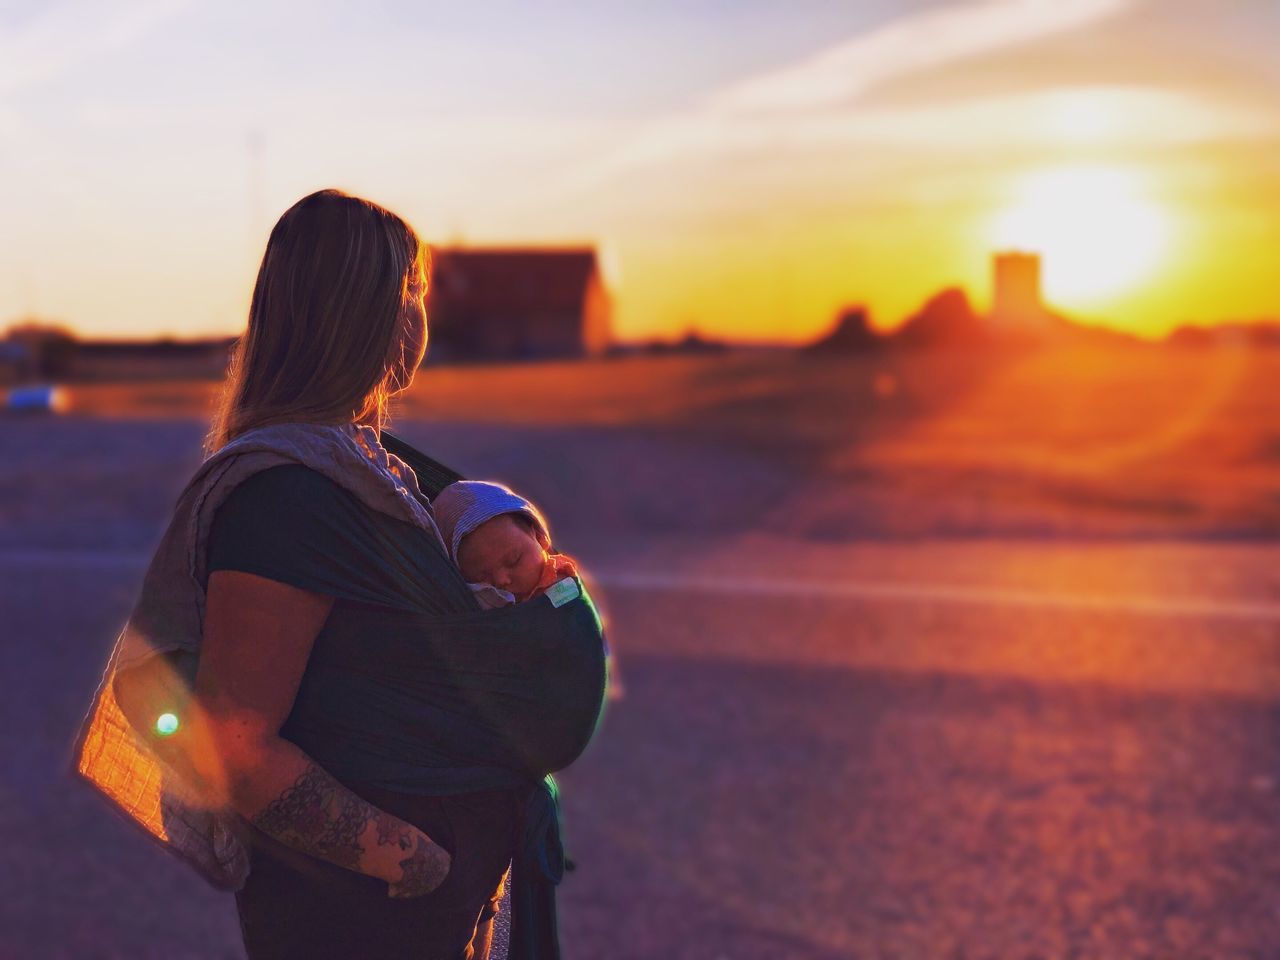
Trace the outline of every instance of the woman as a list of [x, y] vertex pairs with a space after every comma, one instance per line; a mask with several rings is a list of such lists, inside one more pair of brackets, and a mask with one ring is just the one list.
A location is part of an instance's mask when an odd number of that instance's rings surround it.
[[598, 724], [608, 674], [599, 618], [585, 593], [562, 607], [547, 601], [482, 612], [446, 552], [413, 468], [380, 444], [389, 398], [409, 385], [426, 349], [427, 248], [400, 218], [376, 205], [329, 189], [307, 196], [286, 212], [272, 231], [254, 290], [247, 331], [238, 343], [204, 463], [185, 491], [120, 640], [78, 752], [78, 772], [216, 885], [234, 890], [249, 957], [486, 958], [509, 863], [514, 897], [513, 956], [558, 958], [553, 889], [563, 870], [554, 781], [547, 775], [578, 756]]

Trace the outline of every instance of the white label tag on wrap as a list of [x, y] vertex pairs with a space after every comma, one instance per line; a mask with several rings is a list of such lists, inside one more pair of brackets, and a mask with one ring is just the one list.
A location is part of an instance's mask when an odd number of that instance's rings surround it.
[[557, 582], [547, 589], [546, 594], [551, 600], [553, 607], [558, 607], [578, 597], [579, 591], [576, 580], [570, 577]]

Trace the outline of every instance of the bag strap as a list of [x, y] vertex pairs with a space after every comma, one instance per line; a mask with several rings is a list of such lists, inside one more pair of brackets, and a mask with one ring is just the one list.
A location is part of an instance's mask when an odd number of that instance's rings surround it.
[[380, 441], [384, 448], [408, 464], [414, 471], [420, 488], [430, 500], [434, 500], [444, 487], [465, 477], [451, 468], [429, 457], [392, 433], [384, 430], [380, 434]]

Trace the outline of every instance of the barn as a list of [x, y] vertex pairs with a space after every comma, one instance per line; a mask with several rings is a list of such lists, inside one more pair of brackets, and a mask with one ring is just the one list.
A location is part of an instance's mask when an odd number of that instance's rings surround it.
[[428, 363], [478, 360], [582, 357], [602, 354], [610, 342], [611, 304], [594, 247], [547, 248], [543, 247], [431, 248], [433, 266], [428, 305], [429, 323]]

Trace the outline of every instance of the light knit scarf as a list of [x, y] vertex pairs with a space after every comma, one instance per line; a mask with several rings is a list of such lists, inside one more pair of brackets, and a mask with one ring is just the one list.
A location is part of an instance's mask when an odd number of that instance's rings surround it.
[[149, 564], [137, 603], [118, 637], [74, 750], [75, 771], [172, 853], [191, 863], [215, 888], [240, 890], [250, 870], [242, 823], [235, 817], [209, 808], [175, 772], [146, 747], [146, 738], [134, 732], [116, 699], [112, 683], [119, 672], [164, 662], [151, 660], [159, 654], [178, 651], [169, 680], [180, 694], [183, 683], [189, 692], [202, 635], [205, 601], [207, 539], [215, 513], [237, 484], [263, 469], [284, 464], [303, 464], [333, 480], [372, 509], [428, 530], [448, 553], [428, 502], [408, 465], [382, 447], [376, 431], [370, 426], [284, 423], [248, 430], [205, 459], [180, 495], [172, 518]]

